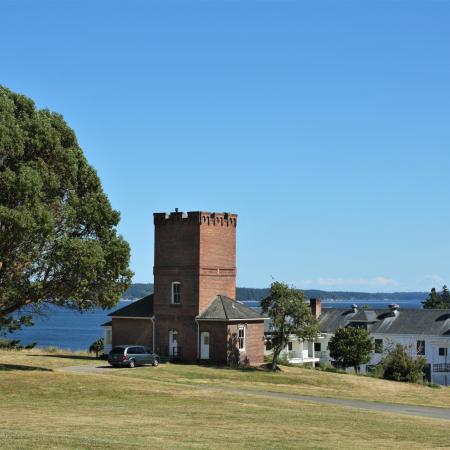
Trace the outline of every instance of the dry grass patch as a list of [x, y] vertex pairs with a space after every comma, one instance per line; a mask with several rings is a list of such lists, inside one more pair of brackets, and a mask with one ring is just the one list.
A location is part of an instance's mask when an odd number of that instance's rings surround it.
[[69, 373], [34, 371], [6, 371], [0, 373], [0, 392], [2, 396], [0, 407], [0, 438], [4, 449], [84, 448], [97, 449], [151, 448], [156, 449], [179, 448], [183, 449], [262, 448], [280, 449], [301, 448], [408, 448], [415, 449], [445, 447], [448, 443], [448, 421], [410, 417], [354, 410], [349, 408], [312, 404], [281, 399], [268, 399], [192, 389], [183, 384], [166, 384], [150, 379], [129, 378], [124, 370], [122, 376], [73, 374]]

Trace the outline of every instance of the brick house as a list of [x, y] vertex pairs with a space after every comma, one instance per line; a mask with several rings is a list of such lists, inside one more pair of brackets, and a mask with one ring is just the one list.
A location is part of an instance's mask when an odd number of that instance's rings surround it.
[[237, 363], [262, 364], [264, 356], [264, 316], [236, 301], [236, 237], [237, 215], [226, 213], [194, 212], [183, 213], [177, 211], [170, 213], [154, 213], [155, 237], [154, 264], [154, 293], [110, 314], [112, 320], [105, 325], [105, 343], [114, 346], [124, 344], [145, 345], [159, 354], [187, 362], [208, 361], [223, 364]]

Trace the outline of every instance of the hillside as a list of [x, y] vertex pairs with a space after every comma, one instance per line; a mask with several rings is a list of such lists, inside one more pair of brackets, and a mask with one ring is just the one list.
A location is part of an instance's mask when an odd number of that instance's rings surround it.
[[[105, 363], [82, 353], [51, 352], [34, 349], [18, 352], [0, 351], [0, 383], [2, 395], [0, 406], [0, 435], [3, 449], [162, 449], [249, 449], [339, 448], [346, 449], [379, 448], [399, 449], [448, 448], [448, 420], [363, 409], [339, 404], [323, 404], [322, 399], [329, 398], [394, 403], [414, 412], [421, 404], [446, 409], [450, 400], [450, 391], [347, 374], [338, 374], [285, 366], [280, 373], [274, 373], [251, 369], [243, 370], [180, 364], [162, 364], [158, 368], [110, 369]], [[312, 395], [307, 402], [292, 399], [299, 395]]]
[[[428, 294], [425, 292], [406, 292], [384, 293], [369, 293], [359, 292], [337, 291], [309, 290], [304, 290], [305, 294], [308, 298], [318, 298], [334, 300], [349, 300], [356, 299], [360, 301], [377, 300], [387, 300], [398, 301], [415, 300], [419, 298], [425, 299]], [[257, 288], [237, 287], [237, 298], [242, 301], [254, 300], [258, 301], [266, 296], [268, 292], [268, 288]], [[141, 298], [153, 292], [153, 284], [135, 283], [124, 293], [123, 298], [133, 300]]]

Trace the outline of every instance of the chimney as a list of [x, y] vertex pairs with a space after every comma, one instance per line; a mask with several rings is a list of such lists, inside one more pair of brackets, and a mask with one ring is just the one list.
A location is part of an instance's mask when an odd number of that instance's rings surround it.
[[391, 311], [392, 315], [396, 316], [399, 312], [398, 311], [400, 307], [398, 304], [396, 304], [392, 303], [394, 304], [389, 304], [389, 308]]
[[352, 308], [353, 313], [356, 313], [358, 310], [358, 306], [356, 304], [352, 304], [351, 308]]
[[310, 300], [310, 306], [312, 314], [317, 318], [319, 318], [321, 314], [321, 299], [319, 298], [313, 298], [311, 299]]

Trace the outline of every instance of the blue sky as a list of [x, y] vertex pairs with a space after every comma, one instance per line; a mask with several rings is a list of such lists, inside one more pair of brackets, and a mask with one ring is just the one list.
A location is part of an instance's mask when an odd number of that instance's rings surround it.
[[228, 211], [238, 213], [238, 286], [266, 287], [274, 277], [304, 288], [375, 291], [423, 290], [450, 282], [450, 88], [450, 2], [231, 1], [189, 2], [115, 1], [2, 1], [0, 11], [0, 83], [33, 98], [39, 107], [47, 107], [63, 114], [75, 131], [90, 163], [96, 167], [113, 206], [122, 212], [120, 231], [131, 244], [135, 282], [152, 282], [154, 211], [187, 210]]

